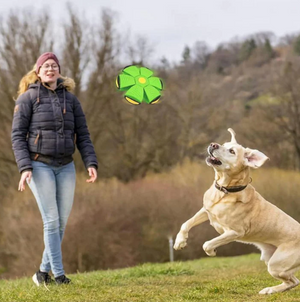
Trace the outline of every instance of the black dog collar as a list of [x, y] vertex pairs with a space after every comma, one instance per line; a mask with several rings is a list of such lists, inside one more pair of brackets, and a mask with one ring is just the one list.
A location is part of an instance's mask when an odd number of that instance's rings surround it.
[[228, 187], [220, 186], [217, 182], [216, 180], [215, 182], [215, 187], [219, 190], [226, 194], [237, 192], [244, 190], [247, 186], [248, 185], [242, 186], [236, 186]]

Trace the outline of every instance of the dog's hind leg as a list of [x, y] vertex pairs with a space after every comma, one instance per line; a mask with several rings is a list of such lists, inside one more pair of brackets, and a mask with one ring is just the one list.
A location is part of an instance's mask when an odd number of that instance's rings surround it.
[[261, 255], [260, 260], [263, 261], [268, 265], [268, 263], [270, 259], [273, 255], [277, 248], [276, 246], [270, 244], [262, 243], [254, 243], [255, 246], [261, 251]]
[[300, 269], [300, 257], [298, 251], [299, 249], [296, 244], [289, 243], [289, 245], [283, 246], [283, 245], [278, 247], [271, 258], [269, 259], [268, 266], [268, 270], [271, 275], [275, 278], [282, 281], [283, 283], [277, 286], [269, 287], [264, 289], [259, 292], [261, 294], [270, 294], [285, 291], [290, 289], [299, 285], [299, 281], [294, 275], [295, 272]]
[[208, 220], [208, 215], [205, 209], [201, 207], [201, 210], [194, 215], [194, 216], [184, 223], [183, 223], [179, 232], [177, 235], [175, 242], [174, 247], [175, 250], [179, 250], [185, 247], [187, 243], [188, 236], [188, 232], [189, 232], [191, 228], [204, 222]]

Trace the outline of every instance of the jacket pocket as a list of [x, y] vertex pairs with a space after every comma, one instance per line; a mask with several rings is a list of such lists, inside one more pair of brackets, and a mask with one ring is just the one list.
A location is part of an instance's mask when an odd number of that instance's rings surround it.
[[72, 155], [75, 151], [75, 138], [74, 133], [69, 134], [71, 133], [66, 132], [65, 135], [65, 153], [67, 156]]
[[34, 145], [36, 145], [36, 149], [37, 151], [35, 152], [40, 153], [41, 149], [41, 138], [42, 140], [41, 134], [41, 130], [38, 130], [37, 135], [34, 142]]

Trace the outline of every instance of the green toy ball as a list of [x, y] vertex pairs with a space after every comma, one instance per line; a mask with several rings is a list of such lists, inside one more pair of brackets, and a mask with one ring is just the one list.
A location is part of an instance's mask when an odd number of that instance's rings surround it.
[[151, 76], [155, 73], [153, 71], [145, 67], [140, 67], [132, 65], [123, 69], [121, 74], [117, 76], [116, 83], [116, 87], [121, 91], [127, 91], [124, 95], [125, 100], [131, 104], [138, 105], [144, 101], [148, 104], [155, 104], [159, 102], [161, 98], [161, 92], [163, 88], [163, 84], [160, 78]]

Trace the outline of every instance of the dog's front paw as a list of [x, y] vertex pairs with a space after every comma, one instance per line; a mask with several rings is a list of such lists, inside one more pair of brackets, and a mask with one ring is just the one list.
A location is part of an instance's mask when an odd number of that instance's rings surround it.
[[203, 249], [207, 255], [212, 257], [215, 256], [216, 256], [216, 250], [211, 247], [210, 248], [210, 244], [209, 242], [205, 242], [203, 245]]
[[188, 235], [184, 235], [180, 232], [179, 232], [176, 237], [175, 243], [173, 247], [176, 250], [180, 250], [182, 249], [187, 245], [187, 241]]

